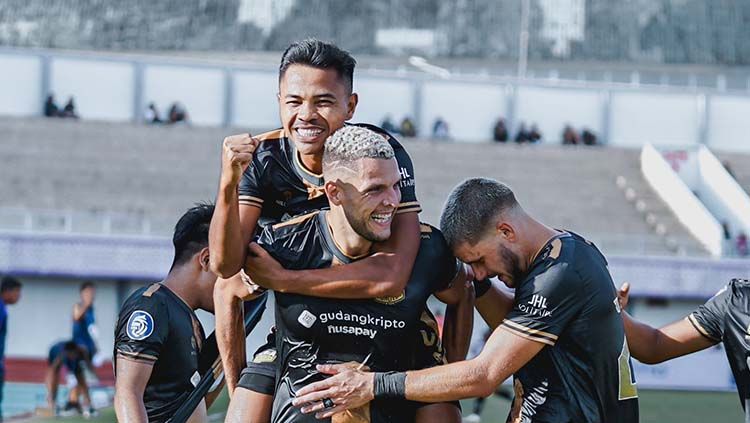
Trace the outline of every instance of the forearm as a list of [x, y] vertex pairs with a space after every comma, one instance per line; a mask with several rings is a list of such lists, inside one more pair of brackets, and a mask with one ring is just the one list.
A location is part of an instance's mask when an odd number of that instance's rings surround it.
[[485, 294], [475, 300], [475, 307], [492, 331], [496, 329], [504, 319], [513, 306], [513, 299], [510, 295], [503, 292], [493, 284]]
[[488, 396], [503, 379], [494, 382], [485, 366], [475, 359], [435, 367], [423, 370], [407, 372], [405, 387], [406, 399], [423, 402], [442, 402], [462, 399]]
[[223, 181], [220, 185], [212, 218], [209, 231], [209, 246], [211, 258], [211, 269], [220, 276], [227, 278], [239, 272], [244, 262], [246, 250], [243, 240], [240, 221], [237, 185]]
[[115, 396], [115, 409], [118, 422], [139, 423], [148, 423], [148, 418], [143, 400], [142, 395], [138, 395], [132, 392], [122, 391], [124, 392], [117, 392]]
[[395, 259], [395, 254], [378, 254], [344, 266], [337, 266], [321, 269], [294, 271], [289, 271], [283, 281], [278, 281], [273, 288], [278, 291], [317, 297], [341, 299], [365, 299], [399, 295], [405, 289], [406, 283], [399, 279], [399, 269], [394, 267]]
[[629, 349], [632, 357], [644, 363], [651, 364], [655, 364], [664, 361], [667, 357], [663, 357], [659, 354], [660, 344], [660, 334], [659, 330], [633, 319], [627, 312], [623, 311], [622, 316]]
[[474, 293], [473, 289], [467, 289], [463, 299], [456, 304], [450, 304], [447, 306], [443, 329], [443, 343], [446, 354], [446, 358], [448, 362], [454, 362], [464, 360], [469, 349], [473, 329], [474, 313]]
[[215, 305], [215, 329], [217, 345], [221, 359], [229, 394], [233, 393], [239, 379], [240, 374], [245, 365], [245, 342], [242, 305], [242, 300], [226, 292], [217, 292], [214, 297]]

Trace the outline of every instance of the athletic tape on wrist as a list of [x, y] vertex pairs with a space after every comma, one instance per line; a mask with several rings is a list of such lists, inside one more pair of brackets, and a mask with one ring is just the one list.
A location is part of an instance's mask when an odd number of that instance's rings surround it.
[[376, 399], [405, 399], [405, 384], [406, 372], [376, 372], [374, 379], [374, 395]]

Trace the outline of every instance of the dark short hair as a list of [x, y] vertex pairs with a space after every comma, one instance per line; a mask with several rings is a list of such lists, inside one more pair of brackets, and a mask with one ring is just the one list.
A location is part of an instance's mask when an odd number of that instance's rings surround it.
[[95, 288], [95, 286], [93, 282], [89, 281], [86, 281], [82, 283], [79, 288], [79, 291], [82, 291], [88, 288]]
[[320, 69], [335, 69], [340, 77], [347, 85], [348, 90], [351, 92], [353, 88], [353, 75], [356, 61], [350, 54], [331, 43], [327, 43], [313, 38], [310, 38], [292, 43], [283, 53], [279, 70], [279, 81], [283, 77], [287, 69], [294, 64], [298, 64]]
[[172, 268], [189, 261], [191, 257], [202, 249], [208, 246], [208, 238], [209, 228], [215, 205], [206, 203], [207, 204], [198, 204], [190, 209], [180, 218], [175, 227], [173, 238], [173, 242], [175, 253]]
[[0, 291], [2, 293], [16, 289], [21, 289], [22, 285], [20, 281], [12, 276], [7, 275], [3, 276], [0, 282]]
[[450, 247], [454, 248], [463, 243], [475, 245], [487, 231], [489, 225], [493, 224], [495, 217], [512, 208], [517, 207], [518, 203], [512, 190], [507, 186], [497, 181], [486, 178], [472, 178], [463, 182], [454, 189], [449, 196], [443, 209], [440, 224], [441, 230]]

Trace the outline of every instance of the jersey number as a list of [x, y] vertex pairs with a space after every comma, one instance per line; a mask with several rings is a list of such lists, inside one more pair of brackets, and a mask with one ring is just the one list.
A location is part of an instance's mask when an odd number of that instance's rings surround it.
[[625, 400], [639, 397], [638, 396], [636, 382], [634, 375], [629, 349], [627, 343], [627, 339], [624, 338], [622, 352], [618, 358], [619, 374], [619, 400]]

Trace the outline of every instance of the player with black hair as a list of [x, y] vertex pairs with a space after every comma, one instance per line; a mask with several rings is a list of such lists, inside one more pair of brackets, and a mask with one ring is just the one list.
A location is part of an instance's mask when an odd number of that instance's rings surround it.
[[[167, 276], [163, 281], [138, 289], [123, 304], [115, 331], [116, 383], [115, 408], [119, 421], [136, 422], [165, 422], [173, 415], [190, 394], [199, 378], [199, 358], [205, 338], [203, 329], [194, 312], [197, 308], [213, 312], [212, 295], [216, 277], [209, 267], [208, 230], [214, 205], [197, 205], [186, 212], [177, 223], [173, 238], [175, 253], [173, 263]], [[194, 411], [190, 421], [207, 421], [206, 409], [214, 399], [207, 396]]]
[[[323, 146], [327, 138], [353, 117], [359, 98], [353, 91], [353, 74], [356, 62], [351, 55], [332, 44], [313, 39], [308, 39], [291, 44], [283, 54], [279, 68], [279, 106], [282, 128], [254, 137], [246, 133], [224, 139], [221, 179], [210, 237], [213, 270], [226, 279], [219, 279], [215, 293], [216, 313], [216, 332], [230, 394], [238, 383], [239, 373], [245, 363], [245, 351], [238, 303], [247, 290], [240, 277], [234, 276], [245, 263], [247, 247], [258, 227], [329, 207], [322, 175]], [[285, 271], [272, 258], [256, 257], [249, 268], [253, 282], [266, 287], [279, 279], [291, 278], [311, 296], [346, 299], [398, 296], [403, 292], [409, 279], [420, 242], [419, 213], [421, 208], [416, 198], [414, 172], [410, 157], [398, 141], [382, 129], [367, 124], [355, 124], [369, 129], [383, 136], [394, 150], [399, 169], [401, 198], [394, 221], [394, 236], [375, 245], [376, 254], [346, 265], [302, 271]], [[254, 418], [262, 420], [268, 418], [274, 385], [273, 339], [272, 335], [268, 343], [257, 351], [254, 361], [261, 361], [266, 370], [258, 375], [259, 380], [247, 387], [257, 393], [258, 413]], [[468, 349], [467, 331], [446, 330], [448, 343], [456, 346], [448, 351], [451, 359], [462, 358]], [[446, 355], [440, 342], [419, 345], [429, 357]], [[434, 321], [430, 318], [423, 326], [429, 340], [437, 339]], [[449, 308], [446, 326], [452, 326], [456, 312]]]

